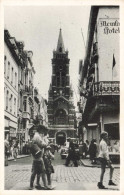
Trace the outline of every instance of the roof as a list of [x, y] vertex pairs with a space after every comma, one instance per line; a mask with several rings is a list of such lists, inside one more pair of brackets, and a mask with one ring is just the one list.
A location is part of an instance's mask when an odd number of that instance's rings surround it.
[[65, 51], [63, 39], [62, 34], [62, 30], [60, 28], [59, 36], [58, 40], [57, 47], [56, 51], [60, 53], [65, 53]]
[[66, 98], [62, 96], [57, 97], [54, 101], [55, 101], [59, 99], [63, 99], [68, 102], [70, 101]]

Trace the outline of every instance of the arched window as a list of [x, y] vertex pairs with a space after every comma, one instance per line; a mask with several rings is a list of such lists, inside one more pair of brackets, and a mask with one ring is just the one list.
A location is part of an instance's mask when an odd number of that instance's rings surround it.
[[60, 125], [61, 124], [67, 124], [68, 122], [68, 117], [65, 111], [66, 110], [60, 109], [56, 111], [55, 116], [55, 123]]
[[27, 101], [28, 100], [24, 99], [23, 104], [24, 111], [27, 111]]

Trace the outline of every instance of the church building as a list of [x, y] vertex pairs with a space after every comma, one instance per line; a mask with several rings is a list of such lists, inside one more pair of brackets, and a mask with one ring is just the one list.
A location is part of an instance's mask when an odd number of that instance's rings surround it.
[[49, 134], [49, 138], [53, 140], [56, 144], [62, 145], [66, 142], [69, 137], [74, 138], [75, 136], [76, 131], [74, 128], [75, 113], [75, 109], [73, 99], [73, 92], [72, 88], [70, 84], [69, 68], [69, 64], [70, 60], [68, 57], [68, 51], [65, 50], [64, 45], [62, 34], [62, 30], [60, 29], [58, 41], [57, 45], [57, 49], [53, 51], [52, 66], [52, 75], [51, 82], [48, 93], [48, 114]]

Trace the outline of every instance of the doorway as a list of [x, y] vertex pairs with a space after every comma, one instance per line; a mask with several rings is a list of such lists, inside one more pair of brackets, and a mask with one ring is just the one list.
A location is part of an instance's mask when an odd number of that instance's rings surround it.
[[56, 135], [56, 143], [59, 145], [64, 145], [66, 141], [66, 134], [63, 132], [58, 132]]

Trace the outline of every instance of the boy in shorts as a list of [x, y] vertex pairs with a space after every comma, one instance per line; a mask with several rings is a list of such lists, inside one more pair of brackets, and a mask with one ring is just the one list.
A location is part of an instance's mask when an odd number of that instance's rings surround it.
[[99, 181], [97, 185], [99, 189], [105, 189], [105, 186], [103, 184], [103, 179], [106, 168], [106, 164], [110, 169], [109, 181], [108, 185], [112, 185], [116, 186], [116, 185], [112, 180], [114, 168], [111, 163], [111, 162], [109, 158], [108, 147], [107, 142], [108, 144], [108, 133], [106, 132], [102, 132], [101, 135], [101, 139], [99, 149], [99, 159], [101, 163], [101, 168], [100, 183]]

